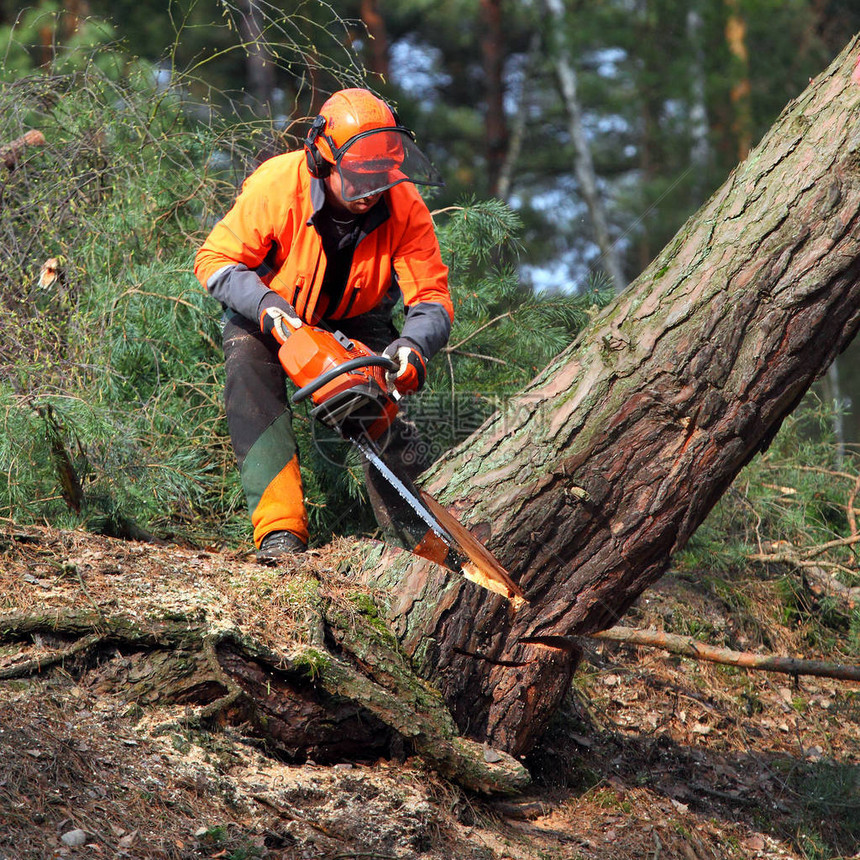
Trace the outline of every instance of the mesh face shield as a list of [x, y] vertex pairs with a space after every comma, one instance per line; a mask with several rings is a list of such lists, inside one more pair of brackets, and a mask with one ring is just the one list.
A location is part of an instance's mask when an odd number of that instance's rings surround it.
[[411, 182], [417, 185], [436, 186], [445, 185], [440, 175], [416, 144], [409, 130], [401, 126], [391, 126], [362, 132], [348, 139], [341, 148], [336, 147], [327, 135], [321, 135], [321, 139], [328, 143], [332, 154], [332, 169], [339, 173], [342, 183], [342, 193], [345, 200], [352, 201], [380, 193], [402, 182]]

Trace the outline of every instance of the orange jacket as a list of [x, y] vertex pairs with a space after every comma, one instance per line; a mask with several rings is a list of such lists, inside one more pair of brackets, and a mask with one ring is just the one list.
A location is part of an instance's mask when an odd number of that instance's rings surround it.
[[[345, 289], [332, 308], [330, 298], [321, 292], [326, 263], [321, 239], [311, 220], [324, 201], [322, 182], [309, 176], [303, 150], [270, 158], [247, 178], [231, 210], [218, 222], [195, 257], [195, 273], [202, 284], [223, 300], [227, 290], [213, 288], [227, 278], [244, 278], [246, 289], [253, 272], [253, 283], [265, 293], [270, 288], [291, 304], [306, 322], [315, 323], [324, 318], [334, 320], [363, 314], [382, 304], [395, 276], [408, 312], [424, 302], [446, 312], [448, 328], [454, 314], [447, 283], [447, 268], [443, 264], [429, 211], [412, 183], [402, 183], [386, 191], [380, 203], [367, 213], [363, 231], [356, 246]], [[224, 302], [259, 322], [257, 310], [251, 302]]]

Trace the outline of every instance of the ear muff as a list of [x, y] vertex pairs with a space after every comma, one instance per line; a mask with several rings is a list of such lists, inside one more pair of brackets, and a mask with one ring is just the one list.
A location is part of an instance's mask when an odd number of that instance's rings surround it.
[[326, 123], [326, 118], [323, 116], [318, 116], [314, 119], [304, 144], [308, 170], [311, 175], [316, 178], [322, 179], [326, 177], [330, 174], [331, 167], [328, 161], [323, 158], [316, 145], [316, 140], [322, 132]]

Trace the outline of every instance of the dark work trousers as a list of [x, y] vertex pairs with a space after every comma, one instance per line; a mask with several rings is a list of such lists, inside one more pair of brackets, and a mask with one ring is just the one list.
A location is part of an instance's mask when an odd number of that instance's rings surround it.
[[[226, 373], [225, 402], [229, 430], [252, 520], [256, 546], [270, 531], [289, 530], [307, 542], [308, 532], [292, 417], [287, 394], [286, 375], [278, 359], [279, 345], [274, 337], [261, 333], [258, 325], [237, 314], [227, 314], [224, 319], [223, 340]], [[385, 459], [398, 472], [413, 480], [429, 464], [415, 426], [400, 413], [392, 426], [385, 448]], [[349, 338], [359, 340], [375, 352], [380, 352], [399, 335], [388, 313], [371, 313], [350, 319], [333, 321], [327, 327], [341, 331]], [[372, 467], [364, 464], [365, 478], [376, 518], [384, 531], [389, 523], [388, 508], [393, 499], [389, 488]]]
[[295, 436], [292, 427], [292, 415], [287, 398], [286, 377], [277, 356], [279, 345], [273, 336], [262, 334], [258, 325], [237, 314], [224, 319], [223, 342], [226, 375], [225, 406], [229, 430], [254, 529], [254, 541], [258, 548], [264, 536], [273, 531], [288, 530], [307, 543], [308, 530]]

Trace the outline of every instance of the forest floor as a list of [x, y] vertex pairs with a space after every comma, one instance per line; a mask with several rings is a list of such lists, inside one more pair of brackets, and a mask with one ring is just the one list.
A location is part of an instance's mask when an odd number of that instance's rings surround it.
[[[182, 728], [182, 720], [116, 696], [105, 682], [106, 655], [96, 664], [73, 660], [27, 677], [0, 681], [0, 860], [58, 858], [266, 858], [322, 860], [719, 860], [739, 858], [860, 859], [860, 684], [747, 671], [676, 657], [657, 650], [583, 639], [585, 657], [565, 706], [540, 744], [526, 759], [535, 783], [525, 796], [499, 800], [470, 794], [439, 777], [417, 757], [324, 765], [279, 761], [241, 727]], [[250, 576], [253, 566], [246, 556], [130, 543], [78, 532], [8, 528], [0, 537], [0, 616], [40, 606], [50, 613], [57, 599], [98, 604], [108, 581], [127, 587], [129, 600], [192, 567], [206, 575]], [[817, 647], [801, 612], [786, 626], [773, 575], [730, 580], [668, 574], [645, 594], [621, 623], [697, 635], [714, 644], [818, 659], [838, 659], [838, 638], [819, 637]], [[0, 634], [0, 673], [21, 657]], [[306, 562], [330, 571], [324, 548]]]

